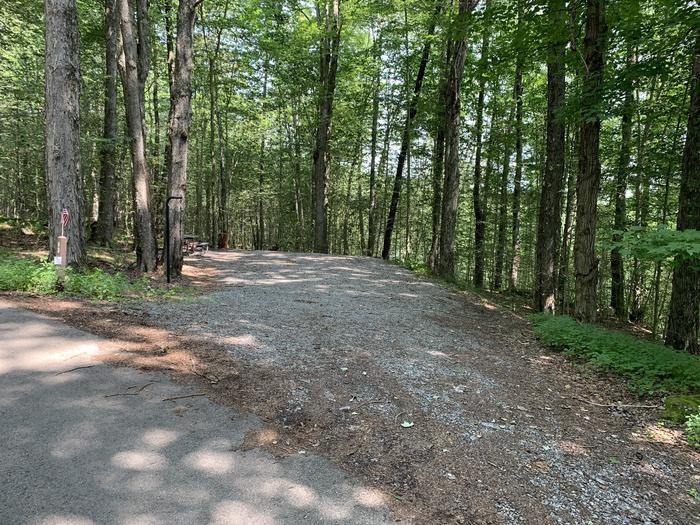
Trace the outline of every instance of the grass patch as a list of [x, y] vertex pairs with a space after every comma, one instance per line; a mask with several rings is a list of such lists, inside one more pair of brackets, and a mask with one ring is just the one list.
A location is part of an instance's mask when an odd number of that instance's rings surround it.
[[550, 348], [583, 358], [597, 369], [616, 373], [627, 379], [630, 388], [640, 394], [671, 393], [691, 394], [700, 392], [700, 357], [678, 351], [660, 344], [641, 340], [627, 334], [606, 330], [595, 326], [582, 324], [566, 316], [555, 316], [544, 314], [537, 314], [530, 317], [534, 325], [534, 332], [541, 342]]
[[[132, 282], [123, 272], [108, 272], [99, 268], [89, 268], [79, 269], [67, 268], [64, 289], [62, 293], [97, 300], [117, 300], [131, 298], [153, 298], [172, 297], [181, 294], [184, 289], [177, 287], [161, 288], [153, 285], [149, 279], [144, 277]], [[0, 253], [0, 291], [11, 291], [28, 292], [43, 295], [60, 295], [57, 286], [57, 273], [54, 265], [35, 257], [19, 257]]]

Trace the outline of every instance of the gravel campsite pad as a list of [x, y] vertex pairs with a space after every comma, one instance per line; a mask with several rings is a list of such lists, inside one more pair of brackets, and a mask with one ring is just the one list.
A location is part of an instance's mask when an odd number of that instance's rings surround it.
[[452, 291], [400, 268], [374, 259], [261, 252], [221, 252], [188, 262], [194, 275], [205, 276], [206, 292], [194, 299], [127, 306], [91, 306], [93, 315], [72, 315], [73, 322], [128, 341], [125, 364], [173, 370], [174, 374], [197, 383], [214, 400], [253, 412], [269, 426], [248, 436], [245, 443], [281, 455], [312, 453], [325, 456], [365, 482], [383, 490], [393, 500], [396, 519], [422, 523], [699, 524], [700, 455], [685, 445], [679, 432], [659, 424], [660, 412], [628, 394], [620, 380], [612, 380], [545, 350], [533, 339], [527, 321], [475, 297]]

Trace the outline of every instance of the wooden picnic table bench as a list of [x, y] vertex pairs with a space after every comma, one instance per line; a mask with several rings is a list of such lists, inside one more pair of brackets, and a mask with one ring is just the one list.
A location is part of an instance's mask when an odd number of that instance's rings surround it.
[[192, 255], [197, 253], [202, 254], [207, 252], [209, 248], [209, 242], [201, 242], [196, 236], [192, 235], [184, 235], [183, 238], [183, 253], [187, 255]]

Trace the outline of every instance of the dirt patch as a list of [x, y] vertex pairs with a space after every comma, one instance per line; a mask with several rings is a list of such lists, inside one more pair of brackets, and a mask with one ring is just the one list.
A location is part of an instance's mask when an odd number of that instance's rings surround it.
[[215, 401], [252, 412], [266, 422], [265, 428], [247, 436], [244, 447], [264, 448], [277, 455], [320, 453], [391, 497], [397, 518], [425, 523], [699, 523], [700, 506], [687, 491], [700, 485], [700, 456], [685, 445], [677, 431], [658, 426], [656, 410], [616, 407], [639, 404], [617, 381], [592, 373], [561, 356], [545, 352], [533, 339], [527, 322], [476, 297], [454, 293], [393, 266], [369, 259], [301, 255], [230, 252], [208, 256], [192, 264], [212, 273], [206, 294], [187, 302], [119, 306], [15, 297], [15, 302], [109, 338], [114, 364], [171, 371], [176, 378], [193, 383]]

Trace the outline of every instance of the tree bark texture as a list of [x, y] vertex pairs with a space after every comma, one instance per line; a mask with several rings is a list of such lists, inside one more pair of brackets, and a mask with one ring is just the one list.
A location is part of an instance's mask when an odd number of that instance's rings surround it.
[[447, 78], [446, 93], [445, 134], [445, 174], [442, 207], [439, 251], [437, 273], [443, 277], [454, 278], [455, 274], [455, 246], [460, 187], [459, 153], [460, 139], [461, 97], [461, 89], [464, 70], [468, 49], [466, 32], [467, 20], [478, 0], [460, 0], [457, 23], [455, 29], [457, 37], [454, 39], [452, 57]]
[[482, 39], [481, 54], [479, 62], [479, 88], [477, 100], [475, 129], [474, 131], [476, 143], [475, 162], [473, 188], [473, 201], [475, 225], [474, 234], [474, 262], [473, 283], [476, 288], [484, 288], [484, 249], [486, 229], [486, 214], [481, 194], [482, 174], [483, 120], [486, 78], [486, 70], [488, 63], [490, 36], [489, 32], [485, 31]]
[[595, 321], [596, 316], [598, 272], [599, 263], [595, 248], [597, 220], [597, 204], [601, 175], [600, 152], [600, 135], [601, 123], [599, 106], [602, 95], [605, 41], [607, 29], [605, 19], [605, 0], [587, 0], [586, 31], [584, 42], [584, 50], [585, 70], [582, 84], [579, 159], [579, 177], [577, 183], [577, 199], [576, 232], [574, 250], [574, 264], [576, 281], [575, 304], [574, 316], [579, 320], [589, 322]]
[[[678, 230], [694, 229], [700, 231], [700, 30], [696, 30], [693, 64], [693, 76], [691, 82], [691, 98], [685, 147], [684, 149], [677, 226]], [[700, 303], [700, 262], [697, 256], [692, 259], [685, 258], [676, 260], [674, 272], [666, 343], [677, 349], [682, 349], [696, 354], [700, 353], [698, 338]]]
[[170, 160], [168, 159], [169, 172], [168, 181], [169, 196], [181, 197], [183, 199], [172, 201], [170, 208], [170, 264], [176, 275], [181, 275], [183, 263], [184, 210], [185, 206], [188, 158], [188, 140], [192, 116], [191, 103], [192, 90], [191, 81], [193, 66], [193, 33], [196, 14], [196, 0], [180, 0], [177, 15], [177, 30], [173, 86], [171, 115], [168, 130]]
[[[66, 264], [79, 263], [85, 255], [85, 239], [83, 219], [83, 203], [80, 170], [81, 165], [80, 144], [80, 39], [76, 4], [75, 0], [45, 0], [45, 98], [46, 102], [45, 125], [45, 153], [49, 227], [49, 251], [51, 257], [57, 255], [58, 239], [62, 232], [68, 240]], [[71, 216], [70, 223], [62, 229], [61, 215], [64, 208], [68, 209]]]
[[563, 115], [566, 85], [565, 75], [566, 25], [566, 9], [564, 0], [550, 0], [548, 6], [551, 29], [548, 61], [547, 102], [547, 139], [544, 177], [541, 193], [538, 220], [535, 272], [535, 306], [538, 311], [556, 313], [556, 303], [557, 271], [561, 216], [561, 198], [562, 186], [565, 175], [565, 127]]
[[129, 132], [133, 174], [134, 214], [137, 265], [141, 271], [151, 272], [156, 270], [156, 245], [151, 212], [150, 177], [146, 155], [146, 134], [144, 116], [144, 85], [148, 70], [143, 70], [148, 62], [147, 58], [139, 55], [138, 49], [145, 46], [138, 43], [144, 40], [143, 35], [137, 40], [135, 29], [136, 25], [132, 17], [128, 0], [117, 0], [118, 13], [123, 55], [119, 68], [124, 92], [127, 126]]
[[320, 50], [320, 90], [318, 124], [313, 159], [314, 251], [321, 253], [328, 253], [329, 249], [327, 215], [328, 217], [328, 200], [327, 189], [330, 172], [330, 136], [337, 76], [341, 32], [340, 9], [340, 0], [323, 0], [321, 4], [317, 4], [317, 17], [320, 31], [322, 32]]

